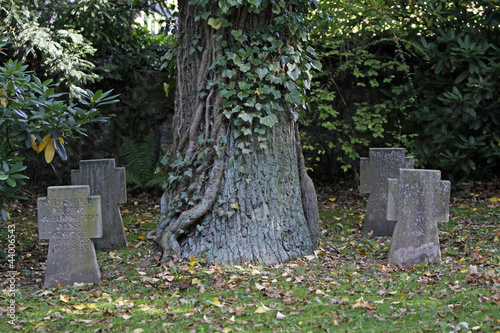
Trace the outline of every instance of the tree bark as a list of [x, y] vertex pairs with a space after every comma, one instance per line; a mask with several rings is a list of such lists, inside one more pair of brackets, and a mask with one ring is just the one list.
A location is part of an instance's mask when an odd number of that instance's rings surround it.
[[[282, 98], [276, 101], [285, 111], [275, 111], [278, 122], [267, 130], [265, 134], [267, 148], [261, 145], [262, 137], [254, 133], [244, 136], [240, 135], [233, 119], [228, 119], [220, 110], [224, 99], [220, 87], [209, 83], [217, 80], [226, 84], [243, 79], [243, 72], [229, 79], [221, 76], [212, 65], [223, 53], [222, 41], [234, 43], [228, 29], [209, 25], [206, 21], [194, 19], [202, 7], [189, 5], [189, 1], [179, 0], [179, 30], [177, 64], [176, 106], [173, 127], [175, 132], [170, 161], [177, 161], [171, 169], [171, 177], [177, 176], [162, 197], [162, 218], [156, 229], [149, 233], [148, 238], [154, 241], [165, 259], [174, 254], [184, 257], [194, 256], [223, 264], [250, 263], [268, 264], [285, 262], [291, 259], [312, 253], [319, 246], [319, 215], [314, 185], [306, 172], [299, 137], [298, 124], [292, 111], [295, 107]], [[272, 23], [273, 15], [270, 8], [257, 14], [248, 12], [248, 8], [241, 8], [226, 19], [232, 23], [232, 29], [261, 29]]]

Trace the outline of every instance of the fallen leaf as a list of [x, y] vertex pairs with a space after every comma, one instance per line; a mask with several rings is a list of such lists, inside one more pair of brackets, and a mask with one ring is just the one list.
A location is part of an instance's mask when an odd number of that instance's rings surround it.
[[211, 303], [212, 305], [220, 307], [221, 305], [221, 304], [217, 297], [214, 297]]
[[282, 314], [282, 313], [278, 311], [276, 317], [276, 319], [281, 320], [279, 319], [284, 319], [286, 316]]
[[260, 291], [264, 289], [266, 288], [262, 285], [258, 283], [255, 283], [255, 287]]
[[375, 308], [371, 302], [369, 301], [364, 301], [363, 297], [362, 297], [355, 301], [357, 302], [352, 306], [353, 310], [355, 308], [362, 308], [370, 310], [374, 310]]
[[271, 309], [267, 307], [261, 303], [261, 306], [260, 306], [256, 309], [254, 313], [264, 313], [271, 310]]
[[67, 295], [60, 295], [60, 301], [67, 303], [69, 302], [69, 296]]
[[189, 264], [192, 266], [194, 266], [200, 262], [196, 257], [192, 256], [190, 256], [189, 260], [190, 258]]

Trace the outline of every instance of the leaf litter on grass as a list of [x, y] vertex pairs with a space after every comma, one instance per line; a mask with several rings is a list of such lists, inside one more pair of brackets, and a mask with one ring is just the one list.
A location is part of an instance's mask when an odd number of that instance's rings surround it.
[[19, 246], [17, 283], [20, 288], [16, 301], [18, 313], [15, 329], [22, 331], [70, 331], [74, 332], [103, 331], [149, 332], [154, 331], [178, 332], [239, 331], [257, 332], [346, 331], [401, 332], [500, 331], [498, 312], [500, 301], [498, 237], [500, 233], [500, 204], [488, 199], [499, 196], [497, 192], [490, 192], [489, 197], [472, 191], [454, 198], [450, 213], [450, 223], [440, 225], [443, 261], [441, 265], [425, 264], [413, 267], [398, 267], [386, 263], [391, 238], [365, 239], [361, 237], [365, 200], [356, 191], [347, 189], [344, 196], [320, 193], [323, 244], [313, 254], [281, 265], [237, 265], [224, 267], [206, 262], [206, 258], [174, 258], [162, 263], [152, 252], [144, 235], [156, 225], [159, 208], [148, 196], [133, 198], [121, 209], [130, 246], [126, 249], [98, 254], [102, 275], [101, 284], [81, 284], [69, 287], [58, 286], [49, 290], [42, 288], [44, 264], [48, 244], [38, 242], [36, 235], [36, 210], [33, 204], [19, 206], [14, 215]]

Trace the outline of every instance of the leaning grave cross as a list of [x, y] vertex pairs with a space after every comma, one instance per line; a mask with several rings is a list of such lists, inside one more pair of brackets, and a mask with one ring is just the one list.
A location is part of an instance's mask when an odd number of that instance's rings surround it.
[[387, 220], [386, 215], [387, 191], [387, 183], [389, 178], [398, 178], [400, 168], [412, 169], [414, 164], [413, 157], [404, 157], [405, 153], [404, 148], [369, 148], [369, 158], [360, 158], [360, 192], [369, 194], [365, 217], [363, 236], [367, 237], [371, 234], [372, 237], [378, 237], [391, 236], [394, 229], [395, 221]]
[[71, 181], [73, 185], [90, 185], [90, 190], [92, 195], [100, 195], [102, 204], [103, 237], [99, 239], [94, 239], [94, 244], [97, 251], [105, 251], [114, 250], [127, 247], [127, 242], [123, 223], [118, 204], [126, 203], [127, 200], [125, 178], [125, 167], [115, 168], [115, 159], [97, 159], [95, 160], [84, 160], [80, 161], [80, 169], [71, 171]]
[[399, 179], [389, 179], [388, 188], [387, 215], [388, 219], [397, 221], [391, 241], [391, 246], [389, 254], [389, 263], [404, 266], [418, 265], [425, 262], [440, 263], [441, 259], [437, 222], [449, 222], [449, 202], [451, 185], [449, 181], [441, 181], [441, 172], [437, 170], [400, 169]]
[[52, 288], [57, 282], [64, 285], [71, 285], [76, 282], [80, 283], [87, 282], [100, 282], [100, 272], [94, 247], [91, 238], [102, 237], [101, 202], [99, 196], [90, 196], [89, 186], [54, 186], [47, 189], [47, 197], [38, 198], [37, 203], [38, 217], [39, 239], [49, 239], [49, 245], [45, 275], [44, 287]]

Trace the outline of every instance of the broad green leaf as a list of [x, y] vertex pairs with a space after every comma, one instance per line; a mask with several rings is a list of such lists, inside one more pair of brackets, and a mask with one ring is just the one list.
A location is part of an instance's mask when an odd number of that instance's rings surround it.
[[269, 70], [266, 68], [257, 68], [259, 69], [255, 69], [257, 70], [255, 71], [261, 80], [269, 73]]
[[293, 89], [295, 90], [291, 90], [288, 94], [285, 95], [285, 100], [286, 100], [291, 103], [295, 103], [297, 104], [301, 103], [302, 99], [302, 97], [300, 93], [297, 89]]
[[275, 63], [270, 63], [268, 66], [268, 68], [269, 70], [275, 72], [273, 71], [278, 71], [280, 66], [281, 65], [277, 62], [273, 62]]
[[64, 141], [60, 136], [58, 139], [54, 141], [54, 143], [55, 149], [62, 160], [67, 160], [67, 154], [66, 150], [64, 146]]
[[268, 116], [261, 118], [260, 119], [260, 123], [268, 127], [273, 127], [278, 121], [277, 116], [273, 114], [269, 114]]
[[248, 123], [251, 123], [254, 117], [254, 115], [250, 113], [243, 112], [239, 114], [238, 117], [239, 118]]
[[12, 173], [10, 174], [15, 173], [25, 170], [27, 167], [25, 166], [21, 163], [16, 163], [12, 168], [11, 167], [9, 172]]
[[245, 73], [249, 71], [251, 68], [251, 64], [247, 63], [242, 63], [238, 65], [239, 69], [243, 72]]
[[95, 102], [99, 101], [99, 100], [101, 97], [103, 93], [103, 91], [102, 90], [98, 90], [98, 92], [97, 90], [93, 97], [93, 101]]
[[6, 182], [9, 186], [14, 187], [16, 186], [16, 182], [14, 178], [10, 177], [6, 180]]

